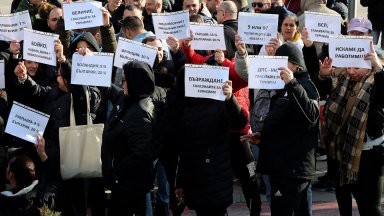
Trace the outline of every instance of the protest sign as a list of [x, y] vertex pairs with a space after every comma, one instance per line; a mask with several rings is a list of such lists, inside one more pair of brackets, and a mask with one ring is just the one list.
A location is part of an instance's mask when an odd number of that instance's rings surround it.
[[71, 83], [71, 84], [86, 85], [97, 86], [110, 87], [111, 85], [112, 70], [113, 58], [113, 53], [102, 53], [94, 52], [93, 55], [87, 55], [83, 56], [76, 52], [72, 57]]
[[191, 42], [191, 46], [196, 50], [213, 50], [217, 49], [226, 50], [226, 46], [224, 36], [224, 29], [223, 25], [200, 23], [196, 23], [192, 22], [194, 23], [190, 23], [190, 30], [192, 31], [193, 35], [193, 39]]
[[28, 29], [24, 29], [24, 48], [23, 46], [24, 59], [25, 59], [45, 64], [56, 66], [56, 54], [54, 50], [54, 41], [59, 38], [59, 35], [50, 33], [44, 32]]
[[119, 39], [114, 61], [114, 66], [118, 67], [119, 68], [123, 68], [123, 65], [130, 61], [136, 60], [141, 61], [148, 63], [152, 68], [154, 63], [154, 62], [157, 57], [157, 48], [152, 46], [126, 39], [120, 37]]
[[186, 64], [185, 67], [185, 97], [206, 98], [213, 99], [223, 101], [225, 100], [225, 96], [222, 91], [222, 86], [225, 81], [229, 80], [229, 68], [225, 67], [204, 65], [198, 65]]
[[11, 14], [4, 15], [0, 15], [0, 40], [9, 41], [16, 40], [20, 41], [24, 39], [24, 36], [23, 29], [26, 28], [32, 29], [32, 26], [28, 10], [20, 12]]
[[0, 60], [0, 89], [6, 88], [5, 87], [5, 69], [4, 60]]
[[189, 11], [177, 11], [179, 12], [165, 13], [152, 13], [152, 17], [153, 21], [154, 29], [157, 37], [161, 39], [165, 39], [169, 36], [176, 37], [174, 38], [181, 39], [187, 38], [190, 36], [189, 27]]
[[285, 85], [284, 81], [280, 77], [280, 70], [277, 68], [284, 67], [288, 67], [288, 57], [284, 56], [249, 56], [249, 71], [248, 82], [249, 88], [254, 89], [283, 89]]
[[19, 103], [14, 101], [7, 123], [5, 131], [7, 133], [32, 143], [37, 144], [37, 134], [43, 135], [50, 116], [41, 112]]
[[95, 1], [90, 2], [86, 2], [78, 1], [80, 2], [64, 3], [63, 4], [64, 20], [65, 30], [78, 29], [94, 27], [103, 25], [103, 19], [102, 12], [100, 9], [102, 6], [101, 2]]
[[270, 14], [250, 13], [240, 12], [238, 22], [238, 32], [243, 41], [248, 44], [257, 44], [262, 45], [266, 44], [273, 38], [277, 38], [278, 28], [278, 14]]
[[329, 50], [329, 56], [333, 61], [333, 66], [338, 67], [351, 67], [366, 68], [371, 69], [371, 60], [364, 60], [364, 56], [370, 52], [370, 42], [372, 39], [372, 37], [352, 36], [339, 36], [337, 37], [330, 37]]
[[322, 13], [311, 12], [305, 11], [305, 25], [308, 31], [308, 39], [313, 41], [329, 43], [329, 37], [330, 35], [334, 35], [336, 36], [341, 34], [341, 16], [339, 15], [326, 14]]

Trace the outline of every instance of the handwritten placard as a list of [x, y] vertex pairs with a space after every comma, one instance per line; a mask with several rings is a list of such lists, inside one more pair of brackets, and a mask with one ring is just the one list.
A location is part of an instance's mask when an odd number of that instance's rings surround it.
[[249, 58], [249, 71], [248, 84], [249, 88], [254, 89], [280, 89], [284, 88], [285, 83], [280, 77], [280, 70], [277, 68], [284, 67], [288, 67], [288, 57], [282, 56], [254, 56], [250, 55]]
[[37, 144], [37, 134], [43, 135], [50, 116], [46, 114], [14, 101], [9, 117], [5, 131], [7, 133], [27, 141], [32, 143]]
[[306, 11], [304, 14], [305, 20], [305, 25], [308, 31], [308, 35], [309, 39], [310, 40], [318, 42], [322, 42], [329, 43], [329, 36], [333, 35], [337, 36], [341, 34], [341, 16], [339, 15], [333, 15], [321, 13], [310, 12]]
[[24, 34], [23, 29], [26, 28], [32, 29], [32, 26], [30, 18], [29, 13], [28, 11], [24, 11], [20, 12], [6, 15], [0, 15], [0, 40], [9, 41], [16, 40], [20, 41], [24, 39]]
[[5, 69], [4, 60], [0, 60], [0, 89], [6, 88], [5, 87]]
[[364, 60], [364, 56], [370, 52], [370, 42], [372, 39], [372, 37], [350, 36], [339, 36], [337, 37], [330, 37], [329, 50], [329, 56], [333, 61], [333, 66], [338, 67], [354, 67], [371, 69], [371, 60]]
[[113, 62], [113, 53], [100, 53], [96, 52], [91, 55], [87, 55], [83, 56], [76, 52], [73, 54], [72, 61], [71, 84], [86, 85], [97, 86], [110, 87], [111, 85], [112, 70]]
[[223, 25], [200, 23], [196, 23], [192, 22], [191, 24], [190, 22], [190, 28], [193, 34], [193, 39], [191, 42], [191, 46], [196, 50], [213, 50], [217, 49], [226, 50], [226, 47], [224, 35], [224, 29]]
[[157, 48], [152, 46], [126, 39], [120, 37], [119, 39], [114, 61], [114, 66], [118, 67], [119, 68], [123, 68], [123, 65], [130, 61], [136, 60], [141, 61], [148, 63], [152, 67], [157, 56]]
[[25, 59], [45, 64], [56, 66], [56, 54], [54, 50], [54, 41], [59, 38], [59, 35], [50, 33], [33, 30], [28, 29], [24, 29], [24, 48], [23, 46], [24, 59]]
[[277, 38], [278, 26], [278, 14], [269, 14], [251, 13], [239, 12], [238, 32], [243, 41], [248, 44], [258, 44], [262, 45], [266, 44], [273, 38]]
[[179, 12], [165, 13], [152, 13], [152, 17], [155, 31], [157, 37], [161, 39], [165, 39], [170, 36], [180, 39], [188, 38], [190, 36], [189, 27], [189, 11], [177, 11]]
[[222, 87], [223, 83], [229, 79], [229, 68], [227, 67], [214, 66], [204, 65], [199, 65], [185, 64], [185, 97], [206, 98], [224, 101], [225, 97], [222, 91]]
[[103, 25], [103, 21], [102, 12], [100, 9], [102, 6], [101, 2], [95, 1], [89, 1], [85, 2], [79, 1], [80, 2], [66, 3], [63, 4], [64, 20], [65, 30], [77, 29], [94, 27]]

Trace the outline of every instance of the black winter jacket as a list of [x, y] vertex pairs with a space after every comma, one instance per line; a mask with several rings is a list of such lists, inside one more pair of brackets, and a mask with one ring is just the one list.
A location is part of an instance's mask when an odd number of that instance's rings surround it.
[[310, 79], [308, 73], [305, 72], [301, 73], [295, 73], [295, 79], [288, 83], [283, 90], [278, 90], [276, 95], [271, 98], [270, 110], [264, 122], [263, 130], [261, 130], [260, 153], [257, 169], [260, 173], [278, 177], [307, 179], [311, 179], [315, 173], [315, 148], [318, 142], [318, 134], [319, 130], [318, 123], [319, 116], [318, 95], [316, 88]]

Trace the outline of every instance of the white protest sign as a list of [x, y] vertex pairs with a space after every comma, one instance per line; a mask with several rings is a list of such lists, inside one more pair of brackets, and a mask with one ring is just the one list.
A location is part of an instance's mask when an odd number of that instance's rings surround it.
[[13, 105], [10, 113], [5, 131], [7, 133], [32, 143], [37, 144], [37, 133], [43, 135], [50, 116], [41, 112], [24, 105], [17, 102], [13, 102]]
[[26, 28], [32, 29], [32, 26], [30, 18], [29, 13], [28, 11], [24, 11], [20, 12], [6, 15], [0, 15], [0, 40], [9, 41], [15, 40], [19, 40], [20, 41], [24, 39], [24, 36], [23, 29]]
[[179, 12], [165, 13], [152, 13], [152, 16], [155, 33], [157, 37], [161, 39], [165, 39], [169, 36], [176, 37], [174, 38], [181, 39], [187, 38], [190, 36], [189, 27], [189, 11], [177, 11]]
[[68, 3], [64, 3], [63, 6], [64, 18], [65, 30], [78, 29], [94, 27], [103, 25], [103, 20], [102, 11], [99, 9], [102, 7], [102, 3], [97, 1], [87, 2], [83, 2], [79, 1], [79, 2]]
[[186, 64], [185, 67], [185, 97], [206, 98], [213, 99], [223, 101], [225, 100], [225, 96], [222, 91], [222, 86], [225, 81], [229, 80], [229, 68], [227, 67], [214, 66], [204, 65], [198, 65]]
[[6, 88], [5, 87], [5, 69], [4, 60], [0, 60], [0, 89]]
[[59, 38], [59, 35], [50, 33], [33, 30], [28, 29], [24, 29], [24, 48], [23, 46], [24, 59], [25, 59], [45, 64], [56, 66], [56, 54], [54, 50], [54, 41]]
[[341, 16], [339, 15], [333, 15], [321, 13], [310, 12], [306, 11], [304, 16], [305, 18], [305, 25], [308, 31], [308, 35], [309, 39], [310, 40], [318, 42], [322, 42], [329, 43], [329, 36], [332, 35], [340, 35], [341, 33]]
[[254, 89], [283, 89], [285, 85], [284, 81], [280, 77], [280, 70], [277, 68], [284, 67], [288, 67], [288, 57], [284, 56], [249, 56], [249, 71], [248, 82], [249, 88]]
[[351, 67], [366, 68], [371, 69], [371, 60], [364, 60], [364, 56], [370, 52], [370, 42], [372, 39], [372, 37], [350, 36], [340, 36], [338, 37], [330, 37], [329, 50], [329, 56], [333, 61], [333, 66], [338, 67]]
[[278, 28], [278, 14], [270, 14], [250, 13], [240, 12], [238, 20], [238, 32], [243, 41], [247, 44], [257, 44], [262, 45], [266, 44], [273, 38], [277, 38]]
[[83, 56], [76, 52], [72, 57], [71, 83], [71, 84], [86, 85], [97, 86], [110, 87], [111, 85], [112, 70], [113, 62], [113, 53], [102, 53], [94, 52], [93, 55], [87, 55]]
[[148, 63], [152, 68], [157, 54], [157, 48], [155, 47], [144, 44], [120, 37], [119, 39], [114, 61], [114, 66], [121, 68], [129, 61], [138, 60], [138, 61], [142, 61]]
[[217, 49], [226, 50], [226, 46], [224, 36], [224, 29], [223, 25], [200, 23], [196, 23], [192, 22], [191, 24], [190, 22], [190, 30], [192, 31], [193, 35], [193, 39], [191, 42], [191, 46], [196, 50], [213, 50]]

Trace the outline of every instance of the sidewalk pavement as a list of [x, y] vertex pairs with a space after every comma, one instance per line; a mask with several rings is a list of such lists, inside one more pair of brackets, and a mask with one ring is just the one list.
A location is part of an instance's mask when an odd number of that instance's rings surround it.
[[[324, 192], [313, 191], [313, 201], [312, 208], [313, 216], [339, 216], [338, 207], [334, 191]], [[249, 216], [249, 211], [246, 205], [242, 190], [239, 183], [235, 180], [234, 187], [233, 198], [234, 202], [228, 209], [228, 216]], [[317, 182], [317, 177], [324, 175], [326, 171], [326, 161], [317, 161], [316, 176], [313, 182]], [[269, 206], [266, 200], [265, 195], [262, 195], [262, 207], [261, 216], [269, 216], [271, 215]], [[194, 211], [186, 209], [182, 215], [185, 216], [194, 216], [196, 215]], [[353, 205], [353, 212], [352, 216], [357, 216], [359, 215], [356, 203], [354, 200]], [[384, 196], [382, 196], [382, 209], [384, 209]]]

